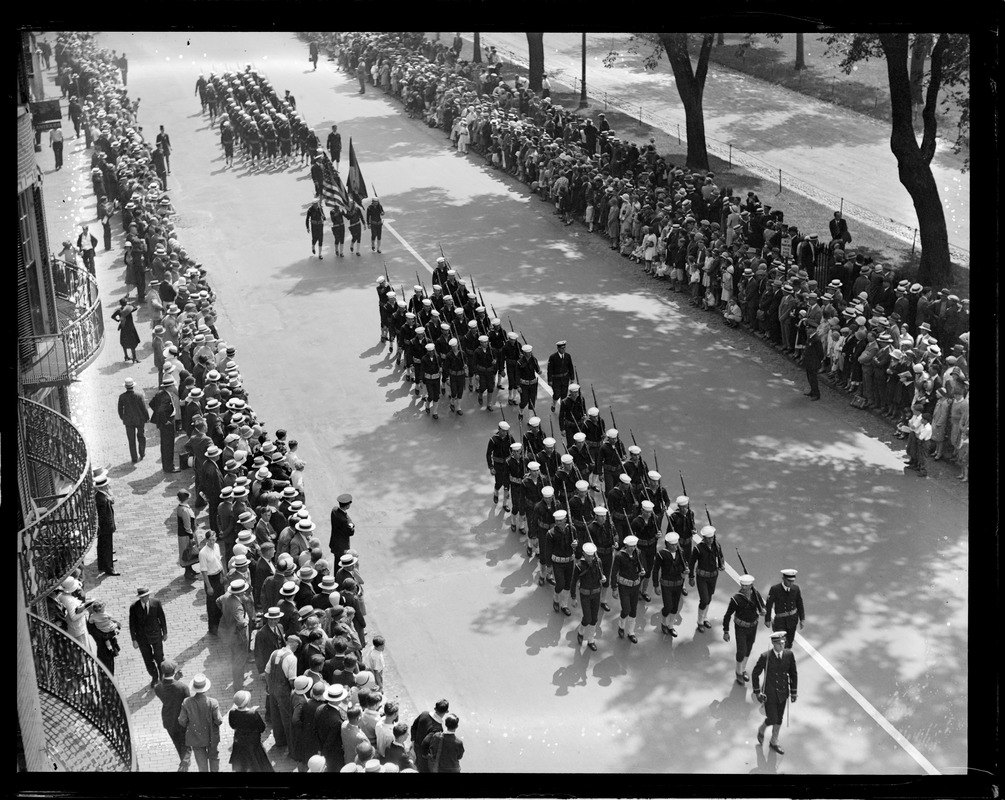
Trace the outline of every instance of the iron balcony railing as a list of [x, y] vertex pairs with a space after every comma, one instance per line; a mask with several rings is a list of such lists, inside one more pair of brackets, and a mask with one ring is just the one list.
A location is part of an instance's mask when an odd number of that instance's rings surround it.
[[29, 469], [48, 468], [60, 476], [69, 488], [61, 495], [31, 498], [37, 509], [34, 520], [21, 529], [19, 537], [25, 600], [29, 607], [45, 598], [77, 567], [95, 539], [97, 532], [97, 515], [94, 499], [93, 481], [87, 448], [83, 437], [70, 420], [42, 404], [19, 397], [19, 425], [24, 457]]
[[[32, 613], [27, 613], [38, 686], [39, 690], [49, 693], [78, 712], [101, 732], [110, 748], [121, 760], [121, 770], [136, 771], [137, 764], [133, 733], [127, 701], [112, 675], [88, 649], [60, 628]], [[63, 726], [49, 730], [47, 725], [46, 736], [50, 739], [68, 734]]]
[[74, 377], [96, 357], [102, 343], [104, 327], [100, 297], [96, 280], [89, 272], [53, 256], [50, 260], [59, 324], [57, 333], [22, 337], [19, 342], [22, 376], [22, 382], [27, 388], [32, 389], [69, 383]]

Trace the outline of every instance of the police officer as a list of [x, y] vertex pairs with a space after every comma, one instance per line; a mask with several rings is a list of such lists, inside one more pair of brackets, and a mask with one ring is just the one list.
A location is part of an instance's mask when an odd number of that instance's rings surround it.
[[679, 609], [685, 578], [690, 572], [679, 544], [680, 536], [671, 530], [664, 538], [666, 547], [658, 552], [652, 573], [655, 594], [662, 595], [662, 617], [661, 630], [673, 637], [678, 637], [674, 626], [680, 623]]
[[568, 392], [570, 382], [575, 373], [571, 357], [566, 352], [567, 341], [563, 340], [556, 343], [556, 352], [549, 356], [547, 364], [547, 381], [553, 392], [551, 411], [555, 412], [557, 403], [564, 400]]
[[436, 345], [431, 342], [425, 344], [425, 353], [420, 362], [420, 368], [426, 391], [425, 402], [425, 413], [429, 414], [432, 408], [432, 418], [438, 421], [438, 407], [440, 398], [441, 380], [441, 373], [439, 359], [436, 353]]
[[[559, 426], [565, 431], [567, 448], [571, 448], [575, 439], [575, 434], [582, 431], [582, 426], [586, 413], [585, 401], [580, 392], [580, 385], [572, 382], [568, 387], [568, 395], [564, 397], [559, 410]], [[585, 473], [582, 477], [586, 477]]]
[[582, 546], [582, 558], [575, 562], [570, 589], [573, 597], [571, 606], [575, 607], [577, 603], [576, 591], [578, 586], [578, 597], [582, 602], [583, 615], [581, 624], [577, 627], [577, 642], [582, 645], [585, 633], [588, 648], [593, 651], [597, 650], [595, 639], [599, 613], [601, 593], [607, 585], [607, 579], [597, 555], [598, 549], [596, 545], [586, 541]]
[[321, 251], [323, 244], [324, 216], [320, 206], [320, 202], [315, 199], [307, 211], [305, 221], [305, 228], [310, 231], [312, 238], [312, 243], [311, 247], [313, 256], [316, 247], [319, 260], [323, 258]]
[[499, 489], [503, 489], [504, 511], [510, 511], [508, 502], [509, 484], [506, 462], [510, 452], [510, 446], [514, 441], [509, 432], [511, 426], [505, 421], [499, 421], [497, 429], [489, 439], [486, 451], [486, 459], [489, 471], [494, 477], [493, 504], [499, 503]]
[[560, 611], [568, 617], [572, 613], [569, 606], [572, 584], [573, 563], [578, 543], [572, 529], [568, 524], [567, 513], [563, 508], [553, 512], [554, 523], [548, 533], [548, 546], [555, 583], [553, 602], [553, 611]]
[[485, 399], [485, 411], [490, 413], [493, 409], [493, 400], [495, 389], [496, 358], [489, 348], [489, 336], [483, 333], [478, 336], [478, 347], [474, 354], [474, 366], [478, 375], [478, 388], [477, 397], [478, 405], [482, 407], [483, 395], [487, 395]]
[[450, 350], [443, 358], [443, 368], [449, 378], [450, 410], [462, 416], [464, 411], [459, 407], [463, 395], [466, 372], [464, 358], [456, 338], [449, 338], [448, 343]]
[[537, 528], [537, 547], [539, 562], [538, 584], [543, 586], [546, 582], [554, 584], [555, 580], [551, 575], [552, 566], [550, 558], [550, 543], [548, 539], [548, 533], [552, 525], [557, 505], [554, 498], [555, 492], [554, 488], [550, 486], [543, 486], [541, 490], [541, 500], [533, 510]]
[[[800, 588], [795, 582], [798, 571], [790, 568], [781, 570], [782, 582], [774, 585], [769, 589], [764, 612], [766, 625], [771, 626], [772, 631], [785, 631], [785, 647], [791, 649], [797, 629], [797, 619], [799, 629], [803, 628], [805, 617], [803, 602]], [[772, 620], [772, 611], [775, 612]]]
[[510, 447], [510, 453], [505, 465], [508, 473], [510, 499], [510, 530], [515, 532], [525, 524], [525, 517], [523, 501], [523, 481], [526, 475], [527, 465], [522, 443], [514, 442]]
[[[619, 440], [619, 431], [615, 428], [609, 428], [606, 433], [604, 441], [599, 447], [596, 461], [604, 480], [603, 491], [607, 494], [614, 488], [623, 472], [623, 463], [625, 459], [625, 452], [623, 443]], [[632, 482], [629, 476], [628, 483]]]
[[634, 534], [623, 539], [624, 549], [617, 552], [614, 558], [612, 573], [612, 585], [617, 584], [621, 606], [618, 634], [619, 638], [625, 638], [627, 629], [627, 637], [631, 643], [637, 643], [638, 639], [635, 635], [636, 615], [639, 596], [639, 588], [645, 568], [641, 555], [637, 549], [638, 539]]
[[740, 579], [740, 590], [731, 597], [723, 622], [723, 639], [728, 642], [730, 638], [729, 629], [729, 622], [735, 613], [734, 621], [736, 642], [736, 683], [743, 686], [749, 678], [746, 667], [756, 636], [757, 624], [764, 607], [764, 600], [754, 586], [754, 577], [746, 573]]
[[[606, 507], [598, 506], [593, 509], [595, 518], [587, 527], [588, 537], [597, 547], [598, 557], [605, 575], [610, 576], [612, 568], [614, 553], [619, 541], [615, 530], [609, 521]], [[611, 589], [609, 582], [604, 585], [600, 598], [600, 605], [606, 612], [611, 610], [607, 602], [608, 593]]]
[[525, 344], [521, 349], [521, 356], [517, 365], [517, 370], [520, 387], [519, 419], [523, 419], [524, 409], [529, 407], [532, 414], [536, 412], [536, 403], [538, 384], [538, 377], [541, 373], [539, 364], [532, 352], [533, 348], [530, 344]]
[[712, 627], [707, 620], [708, 608], [711, 598], [715, 591], [718, 573], [725, 568], [721, 545], [715, 540], [716, 529], [708, 524], [701, 529], [701, 542], [694, 546], [689, 561], [690, 574], [689, 583], [692, 587], [697, 583], [699, 595], [699, 605], [697, 625], [698, 632], [703, 633]]
[[638, 546], [643, 556], [646, 567], [640, 589], [640, 596], [643, 601], [650, 602], [651, 598], [648, 592], [654, 563], [656, 559], [657, 542], [659, 534], [656, 518], [654, 514], [654, 504], [648, 500], [642, 500], [640, 513], [631, 520], [631, 531], [638, 539]]

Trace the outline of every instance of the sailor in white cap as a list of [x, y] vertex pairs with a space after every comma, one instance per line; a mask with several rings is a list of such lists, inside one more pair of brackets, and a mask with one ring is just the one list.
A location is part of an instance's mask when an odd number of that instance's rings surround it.
[[631, 480], [627, 473], [622, 472], [618, 478], [618, 484], [607, 493], [605, 504], [609, 511], [612, 522], [622, 540], [631, 534], [631, 521], [636, 515], [636, 507], [634, 495], [631, 489]]
[[432, 409], [432, 419], [437, 420], [441, 385], [441, 372], [439, 358], [436, 352], [436, 347], [434, 343], [430, 342], [425, 344], [425, 352], [420, 362], [419, 367], [425, 387], [425, 413], [429, 414]]
[[697, 625], [698, 632], [703, 633], [712, 626], [707, 620], [708, 610], [711, 598], [715, 591], [718, 574], [725, 566], [721, 547], [715, 538], [716, 530], [712, 525], [706, 525], [700, 530], [701, 541], [694, 546], [689, 561], [690, 576], [689, 583], [692, 587], [697, 583], [699, 595], [699, 605]]
[[464, 415], [460, 405], [463, 396], [466, 373], [466, 364], [457, 339], [453, 336], [446, 341], [450, 349], [442, 357], [442, 368], [448, 381], [450, 397], [450, 411], [460, 415]]
[[582, 425], [582, 431], [585, 436], [585, 444], [591, 459], [591, 475], [587, 478], [590, 483], [592, 491], [602, 491], [601, 479], [602, 470], [598, 462], [599, 449], [603, 440], [606, 427], [605, 421], [600, 414], [599, 409], [594, 406], [587, 409], [586, 417]]
[[791, 649], [797, 628], [803, 629], [805, 614], [801, 590], [796, 583], [797, 570], [791, 568], [781, 569], [782, 581], [770, 587], [766, 600], [764, 612], [765, 624], [771, 627], [773, 631], [782, 631], [786, 633], [785, 646]]
[[[604, 574], [610, 576], [613, 562], [615, 549], [619, 540], [616, 532], [610, 521], [607, 508], [603, 506], [596, 506], [593, 510], [595, 518], [587, 527], [587, 540], [597, 546], [597, 554]], [[608, 594], [611, 589], [610, 584], [605, 584], [600, 597], [600, 605], [606, 612], [611, 610], [607, 602]]]
[[555, 581], [553, 608], [557, 613], [560, 609], [567, 617], [572, 615], [569, 607], [572, 583], [573, 563], [578, 542], [572, 529], [568, 523], [566, 510], [558, 509], [553, 512], [553, 525], [548, 533], [548, 548]]
[[[523, 515], [521, 520], [524, 526], [520, 531], [521, 535], [520, 540], [526, 547], [526, 553], [528, 557], [533, 557], [537, 553], [539, 545], [535, 513], [535, 506], [541, 501], [544, 485], [541, 475], [540, 464], [533, 460], [527, 463], [521, 489], [521, 499]], [[520, 521], [518, 521], [518, 529], [520, 529]]]
[[601, 593], [606, 586], [607, 580], [600, 561], [597, 557], [598, 547], [591, 542], [585, 542], [582, 546], [582, 558], [575, 561], [570, 590], [573, 596], [572, 604], [575, 608], [578, 599], [582, 599], [582, 621], [577, 630], [577, 641], [581, 646], [585, 635], [589, 649], [593, 651], [598, 650], [595, 641], [600, 605]]
[[538, 584], [543, 586], [546, 582], [554, 584], [555, 581], [551, 574], [553, 568], [550, 557], [549, 540], [548, 536], [554, 521], [554, 512], [559, 509], [555, 499], [555, 489], [550, 486], [544, 486], [541, 490], [542, 499], [535, 507], [534, 514], [537, 530], [537, 548], [539, 564]]
[[482, 406], [484, 395], [485, 403], [484, 407], [486, 412], [491, 412], [493, 408], [493, 400], [495, 388], [496, 358], [489, 346], [489, 336], [483, 333], [478, 336], [478, 346], [474, 353], [473, 367], [478, 376], [478, 387], [477, 394], [478, 406]]
[[550, 355], [547, 364], [547, 381], [553, 392], [551, 411], [555, 413], [556, 403], [564, 401], [569, 389], [569, 385], [575, 374], [573, 363], [571, 357], [566, 351], [567, 342], [564, 340], [556, 342], [556, 352]]
[[514, 441], [510, 433], [510, 425], [505, 421], [499, 421], [497, 429], [489, 439], [486, 450], [486, 461], [490, 474], [494, 476], [493, 499], [493, 504], [497, 504], [499, 500], [499, 489], [503, 488], [503, 495], [504, 511], [509, 511], [509, 487], [508, 472], [506, 464], [510, 451], [510, 446]]
[[[567, 449], [571, 448], [574, 442], [575, 434], [583, 430], [582, 426], [586, 416], [585, 400], [582, 396], [579, 383], [571, 383], [568, 387], [568, 395], [563, 398], [559, 411], [559, 425], [565, 432]], [[581, 477], [586, 478], [585, 472]]]
[[749, 677], [746, 667], [756, 636], [757, 625], [764, 608], [764, 600], [754, 586], [755, 578], [747, 573], [740, 577], [740, 590], [732, 596], [723, 619], [723, 639], [728, 642], [730, 638], [729, 622], [735, 613], [734, 621], [736, 642], [736, 682], [743, 686]]
[[577, 533], [577, 538], [581, 541], [589, 541], [586, 533], [588, 526], [595, 518], [592, 500], [589, 493], [589, 485], [586, 480], [580, 479], [574, 483], [575, 493], [569, 499], [569, 510], [572, 523]]
[[412, 368], [411, 380], [414, 393], [424, 403], [426, 399], [426, 385], [422, 376], [422, 361], [426, 354], [426, 345], [430, 342], [426, 335], [426, 328], [417, 321], [415, 327], [415, 335], [409, 346], [410, 363]]
[[523, 499], [523, 481], [527, 471], [528, 456], [524, 453], [522, 443], [515, 442], [510, 445], [510, 453], [506, 462], [506, 469], [508, 476], [508, 485], [510, 496], [510, 530], [515, 532], [519, 529], [523, 532], [526, 522]]
[[[677, 497], [669, 517], [669, 527], [680, 536], [680, 545], [685, 559], [689, 564], [697, 530], [693, 512], [690, 508], [690, 501], [688, 495], [681, 495]], [[688, 592], [685, 586], [681, 592], [686, 596]]]
[[561, 495], [561, 487], [557, 486], [556, 475], [559, 464], [559, 455], [555, 448], [556, 440], [551, 437], [540, 438], [541, 431], [537, 425], [529, 428], [526, 435], [528, 447], [533, 447], [533, 441], [536, 437], [540, 442], [540, 446], [536, 451], [532, 451], [535, 455], [536, 460], [541, 464], [542, 474], [547, 478], [560, 494], [560, 502], [564, 506], [564, 499]]
[[624, 548], [615, 554], [612, 570], [611, 584], [617, 586], [621, 605], [618, 634], [619, 638], [625, 638], [627, 628], [627, 637], [633, 644], [638, 641], [635, 635], [636, 615], [639, 596], [639, 589], [646, 566], [637, 548], [638, 538], [631, 534], [623, 540]]
[[685, 579], [689, 572], [686, 560], [679, 545], [680, 537], [676, 532], [670, 531], [664, 537], [665, 547], [657, 553], [652, 573], [655, 594], [662, 596], [661, 630], [672, 637], [677, 638], [675, 626], [681, 622], [679, 610]]
[[618, 482], [619, 475], [623, 473], [623, 463], [627, 458], [624, 444], [620, 441], [618, 429], [611, 428], [606, 431], [604, 440], [599, 447], [596, 459], [597, 468], [603, 476], [605, 497]]
[[645, 486], [644, 481], [649, 469], [647, 463], [643, 460], [641, 448], [634, 444], [628, 447], [628, 457], [623, 466], [623, 472], [629, 475], [631, 481], [631, 485], [637, 503], [645, 496]]
[[644, 602], [651, 602], [651, 597], [648, 593], [653, 567], [656, 557], [657, 542], [659, 537], [658, 521], [654, 514], [654, 504], [649, 500], [641, 500], [639, 513], [631, 520], [631, 531], [638, 539], [638, 546], [643, 556], [645, 568], [639, 595]]
[[654, 504], [654, 514], [656, 518], [658, 530], [662, 533], [664, 516], [669, 514], [670, 500], [666, 489], [661, 484], [661, 474], [655, 470], [648, 470], [644, 484], [643, 495]]
[[[592, 476], [593, 466], [593, 461], [586, 442], [586, 434], [577, 430], [572, 438], [572, 444], [567, 447], [567, 452], [572, 456], [577, 479], [582, 479], [587, 481], [589, 491], [592, 487], [590, 480]], [[571, 398], [567, 398], [566, 404], [569, 404]]]
[[521, 348], [518, 335], [515, 331], [511, 331], [506, 334], [506, 340], [502, 347], [501, 358], [505, 366], [508, 398], [507, 405], [519, 405], [519, 380], [517, 367], [521, 353]]
[[[541, 419], [536, 416], [532, 416], [529, 420], [527, 429], [523, 435], [523, 442], [525, 450], [529, 453], [536, 455], [544, 449], [544, 441], [546, 437], [541, 429]], [[550, 481], [555, 470], [542, 465], [542, 474]]]
[[524, 344], [521, 350], [521, 355], [517, 365], [517, 374], [520, 386], [519, 418], [523, 419], [524, 409], [529, 408], [532, 414], [536, 413], [536, 402], [538, 386], [538, 376], [542, 373], [537, 359], [533, 354], [533, 347], [529, 344]]
[[[753, 693], [763, 705], [765, 719], [758, 728], [757, 737], [759, 745], [763, 744], [764, 736], [767, 726], [772, 725], [772, 733], [769, 743], [770, 748], [781, 755], [785, 752], [778, 743], [778, 738], [787, 703], [790, 698], [793, 703], [797, 700], [798, 674], [795, 658], [791, 649], [785, 647], [785, 634], [781, 630], [771, 634], [772, 649], [761, 654], [756, 662], [751, 675]], [[764, 678], [763, 687], [761, 683], [762, 673]]]

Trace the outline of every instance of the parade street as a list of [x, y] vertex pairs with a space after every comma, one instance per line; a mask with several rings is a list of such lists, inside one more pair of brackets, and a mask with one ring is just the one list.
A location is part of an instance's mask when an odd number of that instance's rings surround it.
[[[645, 276], [578, 223], [569, 227], [521, 183], [451, 148], [444, 132], [409, 118], [400, 103], [322, 60], [313, 73], [305, 45], [287, 33], [118, 33], [99, 34], [100, 45], [129, 53], [129, 92], [142, 98], [138, 118], [149, 140], [163, 123], [173, 142], [169, 188], [180, 238], [213, 277], [222, 338], [236, 347], [251, 403], [269, 432], [285, 427], [307, 465], [305, 493], [327, 555], [329, 511], [340, 493], [352, 492], [356, 539], [367, 578], [368, 616], [386, 637], [388, 661], [419, 711], [445, 696], [462, 721], [466, 771], [883, 774], [962, 774], [967, 764], [968, 552], [966, 487], [904, 471], [903, 447], [883, 425], [848, 408], [847, 399], [824, 386], [822, 403], [807, 402], [804, 373], [754, 337], [727, 327]], [[656, 449], [663, 484], [674, 499], [682, 470], [699, 526], [711, 513], [728, 566], [710, 606], [711, 629], [696, 634], [697, 591], [684, 598], [678, 639], [661, 634], [658, 596], [639, 611], [638, 645], [617, 638], [617, 609], [602, 613], [597, 653], [576, 645], [579, 609], [570, 618], [552, 610], [552, 586], [538, 587], [530, 560], [493, 499], [484, 449], [501, 413], [485, 413], [466, 392], [463, 415], [426, 416], [381, 343], [375, 280], [385, 272], [409, 296], [417, 274], [427, 287], [441, 246], [454, 269], [530, 342], [543, 367], [557, 340], [566, 340], [589, 406], [594, 389], [607, 425], [613, 413], [626, 444], [633, 432], [651, 469]], [[387, 213], [381, 254], [371, 252], [365, 229], [361, 256], [335, 257], [327, 228], [322, 259], [312, 257], [303, 215], [314, 197], [309, 168], [225, 167], [217, 131], [192, 91], [198, 74], [242, 68], [251, 62], [281, 94], [288, 88], [322, 142], [334, 122], [343, 136], [342, 175], [347, 174], [350, 137], [372, 196], [375, 188]], [[722, 641], [722, 617], [741, 573], [737, 548], [762, 594], [780, 580], [779, 569], [797, 568], [807, 619], [793, 649], [799, 668], [799, 696], [781, 733], [785, 755], [757, 748], [758, 704], [734, 679], [734, 644]], [[546, 436], [558, 420], [543, 389], [537, 407]], [[770, 648], [769, 629], [760, 623], [753, 656]], [[504, 409], [518, 440], [516, 407]], [[141, 337], [149, 337], [148, 317], [140, 316]]]

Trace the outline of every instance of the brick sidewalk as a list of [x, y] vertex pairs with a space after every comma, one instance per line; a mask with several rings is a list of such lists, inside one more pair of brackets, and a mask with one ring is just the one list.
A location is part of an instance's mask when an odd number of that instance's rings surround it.
[[[156, 388], [156, 372], [152, 358], [150, 313], [142, 305], [134, 316], [142, 342], [136, 353], [142, 359], [138, 365], [123, 362], [116, 326], [109, 318], [125, 291], [121, 216], [113, 217], [113, 249], [102, 251], [100, 224], [89, 177], [91, 151], [84, 148], [84, 138], [72, 139], [72, 126], [65, 120], [64, 167], [57, 173], [47, 141], [37, 159], [44, 176], [43, 183], [50, 248], [57, 253], [64, 239], [75, 240], [81, 223], [87, 223], [99, 241], [95, 266], [106, 320], [105, 342], [97, 358], [69, 389], [73, 421], [85, 437], [93, 466], [107, 468], [115, 501], [117, 529], [115, 540], [120, 578], [98, 575], [95, 547], [84, 558], [84, 583], [88, 596], [105, 600], [108, 612], [122, 623], [121, 653], [116, 663], [116, 678], [130, 706], [134, 741], [140, 771], [176, 771], [178, 758], [161, 722], [161, 705], [150, 686], [150, 679], [138, 651], [132, 648], [128, 632], [128, 611], [139, 586], [147, 586], [163, 604], [169, 628], [164, 657], [177, 661], [186, 682], [201, 671], [211, 680], [210, 695], [218, 699], [223, 717], [220, 750], [221, 771], [228, 771], [232, 733], [225, 720], [234, 694], [225, 646], [207, 634], [205, 595], [201, 580], [185, 581], [177, 562], [176, 526], [173, 515], [178, 489], [192, 487], [192, 471], [169, 475], [160, 470], [158, 436], [155, 427], [147, 425], [147, 456], [136, 465], [131, 464], [124, 428], [117, 419], [116, 404], [126, 376], [136, 380], [136, 389], [149, 401]], [[249, 661], [245, 687], [253, 693], [252, 705], [264, 705], [264, 684]], [[265, 746], [277, 771], [290, 771], [295, 766], [283, 749], [276, 752], [270, 730]], [[47, 76], [49, 97], [59, 97], [52, 69]]]

